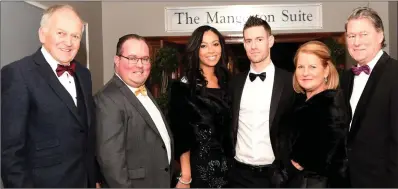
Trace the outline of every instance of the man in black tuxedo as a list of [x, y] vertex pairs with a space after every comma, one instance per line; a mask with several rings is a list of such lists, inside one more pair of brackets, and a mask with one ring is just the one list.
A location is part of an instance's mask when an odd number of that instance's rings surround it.
[[393, 59], [385, 52], [381, 49], [385, 46], [384, 30], [382, 20], [375, 11], [369, 7], [355, 9], [348, 19], [346, 25], [346, 41], [349, 52], [353, 59], [357, 62], [356, 66], [344, 73], [341, 82], [341, 86], [345, 92], [346, 101], [350, 106], [349, 110], [352, 117], [348, 139], [347, 147], [349, 171], [352, 186], [360, 188], [367, 187], [383, 187], [398, 188], [398, 61]]
[[281, 160], [277, 137], [278, 129], [282, 115], [289, 111], [293, 104], [294, 94], [292, 82], [292, 74], [276, 67], [274, 65], [270, 57], [270, 50], [274, 43], [274, 37], [271, 33], [271, 28], [267, 22], [257, 17], [250, 17], [245, 24], [243, 31], [244, 41], [244, 47], [248, 57], [251, 62], [249, 71], [243, 72], [234, 77], [231, 82], [230, 93], [232, 97], [232, 129], [233, 163], [229, 178], [230, 187], [234, 187], [265, 188], [275, 186], [273, 179], [273, 166], [277, 162]]
[[83, 22], [74, 8], [68, 5], [55, 5], [44, 11], [40, 28], [38, 33], [42, 46], [37, 52], [2, 68], [1, 73], [2, 90], [1, 101], [2, 118], [1, 123], [1, 170], [4, 187], [21, 187], [40, 188], [53, 187], [72, 188], [95, 187], [96, 181], [95, 174], [96, 166], [94, 152], [93, 111], [91, 76], [89, 70], [73, 60], [78, 51], [83, 30]]

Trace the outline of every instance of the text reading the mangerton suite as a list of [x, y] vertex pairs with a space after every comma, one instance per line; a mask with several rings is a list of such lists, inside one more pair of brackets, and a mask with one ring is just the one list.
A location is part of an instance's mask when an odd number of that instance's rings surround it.
[[[275, 22], [275, 15], [270, 14], [268, 15], [263, 14], [259, 15], [260, 14], [245, 16], [246, 17], [241, 16], [227, 15], [223, 15], [216, 11], [217, 12], [206, 12], [206, 24], [221, 23], [226, 23], [230, 24], [237, 23], [245, 23], [249, 16], [254, 16], [262, 19], [268, 22]], [[285, 22], [308, 21], [312, 21], [314, 16], [310, 13], [303, 12], [300, 10], [296, 13], [289, 13], [289, 10], [282, 10], [281, 13], [281, 21]], [[196, 16], [194, 17], [190, 16], [188, 12], [177, 12], [174, 14], [178, 15], [178, 20], [177, 24], [200, 24], [200, 17]]]
[[254, 5], [219, 6], [193, 7], [165, 7], [165, 28], [166, 32], [191, 32], [200, 25], [209, 25], [214, 27], [221, 31], [242, 31], [244, 24], [251, 15], [267, 21], [274, 30], [290, 30], [313, 29], [322, 29], [322, 3], [315, 3], [311, 4], [288, 4]]

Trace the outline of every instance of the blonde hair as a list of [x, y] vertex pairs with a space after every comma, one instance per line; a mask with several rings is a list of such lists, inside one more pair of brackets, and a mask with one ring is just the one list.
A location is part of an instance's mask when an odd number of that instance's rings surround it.
[[[324, 68], [329, 67], [329, 73], [326, 79], [326, 83], [327, 89], [335, 89], [338, 87], [339, 83], [339, 75], [331, 59], [331, 54], [329, 48], [323, 43], [319, 41], [310, 41], [300, 46], [295, 55], [294, 60], [294, 64], [296, 68], [297, 66], [297, 60], [300, 53], [304, 53], [313, 54], [315, 55], [322, 60], [322, 63]], [[299, 84], [296, 77], [296, 72], [295, 70], [293, 77], [293, 86], [294, 90], [298, 93], [305, 93], [305, 91]]]
[[[82, 23], [83, 25], [84, 23], [84, 21], [82, 20], [80, 15], [75, 8], [70, 5], [66, 4], [59, 4], [51, 6], [44, 11], [42, 16], [41, 19], [40, 23], [40, 27], [45, 27], [48, 23], [52, 15], [56, 12], [60, 10], [66, 9], [70, 10], [75, 13]], [[84, 31], [84, 27], [83, 26], [82, 32]]]

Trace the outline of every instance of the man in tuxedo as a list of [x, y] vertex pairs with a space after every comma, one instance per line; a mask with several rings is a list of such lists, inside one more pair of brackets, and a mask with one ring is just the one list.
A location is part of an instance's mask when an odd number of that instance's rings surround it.
[[234, 158], [229, 181], [231, 187], [265, 188], [275, 186], [272, 179], [274, 165], [280, 158], [277, 135], [279, 125], [282, 115], [289, 111], [293, 103], [294, 95], [292, 80], [292, 74], [274, 66], [270, 56], [270, 50], [274, 43], [274, 37], [271, 33], [271, 28], [267, 22], [259, 18], [251, 16], [244, 25], [243, 33], [244, 39], [244, 47], [250, 62], [250, 70], [241, 73], [234, 77], [231, 82], [230, 93], [232, 97], [232, 134], [234, 150]]
[[38, 32], [42, 47], [33, 54], [10, 64], [2, 68], [1, 73], [2, 88], [1, 103], [2, 116], [1, 125], [1, 145], [2, 149], [1, 160], [1, 170], [4, 187], [29, 187], [33, 188], [58, 187], [66, 188], [81, 187], [95, 187], [96, 182], [95, 173], [94, 140], [93, 119], [93, 105], [91, 79], [90, 71], [74, 60], [80, 46], [80, 41], [83, 30], [83, 22], [74, 8], [68, 5], [54, 5], [46, 10], [42, 16], [40, 28]]
[[383, 24], [381, 19], [375, 11], [367, 7], [362, 7], [354, 10], [348, 19], [345, 26], [346, 32], [346, 40], [348, 51], [357, 64], [351, 70], [347, 70], [342, 77], [341, 86], [344, 90], [347, 104], [351, 104], [349, 110], [352, 117], [348, 139], [347, 149], [349, 172], [352, 186], [360, 188], [369, 187], [383, 187], [398, 188], [398, 61], [393, 59], [385, 52], [381, 49], [385, 46], [384, 29]]
[[98, 161], [107, 185], [113, 188], [123, 187], [121, 188], [148, 187], [155, 188], [159, 187], [166, 188], [171, 187], [171, 168], [170, 163], [173, 158], [173, 139], [165, 118], [152, 95], [145, 87], [145, 82], [150, 74], [151, 62], [148, 45], [144, 38], [135, 34], [129, 34], [120, 38], [117, 44], [116, 54], [114, 60], [115, 75], [95, 97], [97, 120], [97, 125], [96, 129], [97, 137], [97, 141]]

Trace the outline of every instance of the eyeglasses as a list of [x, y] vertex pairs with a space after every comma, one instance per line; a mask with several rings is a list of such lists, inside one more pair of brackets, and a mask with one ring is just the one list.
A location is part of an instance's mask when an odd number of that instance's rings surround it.
[[122, 55], [117, 55], [120, 57], [126, 58], [128, 61], [129, 65], [136, 65], [140, 59], [142, 61], [140, 62], [144, 65], [148, 65], [152, 62], [151, 61], [150, 57], [145, 57], [139, 58], [135, 56], [131, 57], [127, 57]]

